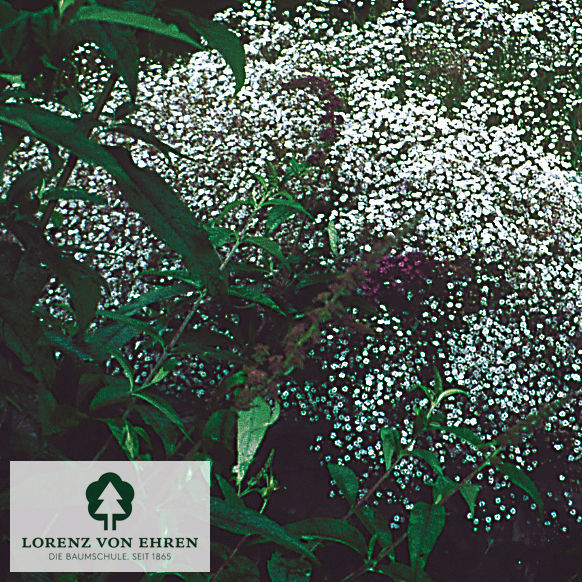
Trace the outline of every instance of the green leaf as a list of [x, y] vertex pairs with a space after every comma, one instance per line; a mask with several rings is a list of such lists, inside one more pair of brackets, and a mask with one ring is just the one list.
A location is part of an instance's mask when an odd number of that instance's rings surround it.
[[220, 226], [203, 225], [209, 236], [209, 238], [213, 246], [217, 249], [226, 244], [236, 239], [237, 233], [233, 230], [229, 228]]
[[213, 413], [210, 417], [202, 433], [202, 440], [204, 451], [210, 451], [215, 443], [221, 443], [226, 449], [230, 451], [234, 450], [235, 436], [235, 429], [237, 421], [236, 413], [230, 409], [222, 409]]
[[267, 568], [271, 582], [309, 582], [311, 578], [311, 568], [308, 563], [301, 559], [294, 559], [286, 557], [277, 552], [272, 555], [267, 564]]
[[197, 32], [207, 40], [209, 47], [218, 51], [231, 69], [235, 78], [235, 95], [240, 90], [244, 83], [245, 79], [245, 51], [238, 37], [223, 24], [218, 22], [208, 20], [195, 16], [188, 12], [181, 10], [173, 11], [180, 16], [182, 22], [186, 22]]
[[207, 233], [184, 202], [180, 200], [170, 186], [157, 174], [151, 170], [139, 168], [135, 165], [129, 153], [122, 147], [107, 148], [132, 180], [118, 183], [124, 196], [132, 208], [139, 213], [153, 232], [171, 248], [181, 254], [188, 270], [215, 291], [221, 290], [223, 285], [219, 268], [219, 258], [209, 241]]
[[249, 200], [235, 200], [230, 202], [225, 205], [216, 219], [216, 222], [219, 223], [224, 216], [233, 209], [240, 206], [254, 206], [253, 202]]
[[129, 123], [118, 123], [103, 129], [107, 132], [117, 132], [153, 145], [157, 149], [171, 162], [170, 154], [173, 154], [182, 158], [193, 161], [197, 160], [183, 153], [178, 149], [167, 144], [148, 132], [142, 127]]
[[235, 507], [244, 508], [244, 504], [241, 498], [237, 494], [234, 488], [220, 475], [216, 474], [216, 479], [222, 492], [226, 502]]
[[335, 256], [339, 256], [339, 237], [337, 229], [334, 223], [330, 221], [327, 228], [327, 232], [329, 240], [330, 248], [332, 252]]
[[453, 491], [457, 485], [457, 483], [449, 478], [443, 475], [439, 475], [435, 481], [433, 485], [433, 500], [435, 504], [439, 503]]
[[203, 47], [186, 34], [180, 31], [178, 27], [174, 24], [169, 24], [155, 17], [144, 14], [122, 10], [118, 10], [98, 5], [90, 5], [88, 6], [82, 6], [77, 12], [71, 23], [83, 26], [83, 21], [98, 21], [127, 26], [152, 32], [159, 35], [168, 37], [185, 43], [197, 49], [202, 49]]
[[392, 542], [392, 537], [390, 528], [387, 519], [380, 515], [375, 507], [366, 505], [355, 511], [355, 514], [370, 534], [377, 534], [377, 540], [382, 547], [388, 547]]
[[165, 361], [156, 373], [151, 381], [151, 382], [144, 387], [148, 387], [162, 381], [164, 379], [174, 370], [179, 363], [178, 359], [170, 358]]
[[402, 451], [401, 456], [411, 456], [420, 459], [424, 461], [439, 475], [443, 475], [443, 471], [439, 461], [438, 455], [431, 451], [420, 449], [414, 449], [410, 451]]
[[466, 391], [459, 389], [448, 389], [439, 394], [434, 405], [435, 407], [439, 405], [441, 401], [450, 396], [457, 393], [461, 393], [467, 396], [469, 395]]
[[479, 485], [469, 483], [465, 483], [460, 487], [460, 492], [469, 507], [470, 513], [471, 520], [474, 516], [476, 499], [480, 488]]
[[348, 467], [344, 465], [337, 465], [330, 463], [327, 464], [328, 471], [340, 490], [343, 496], [353, 505], [355, 502], [359, 489], [358, 479], [355, 473]]
[[438, 369], [435, 365], [433, 368], [434, 369], [435, 379], [435, 390], [437, 395], [441, 394], [443, 391], [443, 387], [442, 378]]
[[49, 329], [45, 327], [44, 333], [49, 342], [60, 351], [67, 352], [84, 361], [94, 361], [99, 359], [100, 355], [92, 346], [85, 344], [80, 336], [71, 337], [62, 333], [56, 328]]
[[53, 188], [45, 191], [42, 196], [44, 200], [69, 200], [73, 199], [78, 200], [82, 200], [102, 205], [107, 203], [107, 200], [103, 197], [93, 193], [88, 192], [79, 188], [71, 187], [65, 187], [63, 188]]
[[121, 448], [126, 454], [130, 460], [134, 460], [139, 455], [139, 439], [134, 427], [129, 421], [116, 418], [112, 418], [110, 419], [102, 419], [108, 426], [115, 439]]
[[272, 232], [275, 230], [284, 222], [290, 217], [298, 213], [297, 209], [289, 207], [275, 206], [269, 210], [265, 224], [266, 228], [268, 232]]
[[41, 385], [48, 388], [52, 384], [56, 368], [53, 352], [48, 343], [40, 323], [32, 310], [48, 279], [48, 272], [39, 266], [38, 260], [33, 253], [22, 251], [18, 245], [0, 241], [0, 299], [0, 344], [15, 354], [22, 364], [23, 371], [32, 373]]
[[250, 237], [244, 241], [246, 243], [251, 244], [259, 247], [275, 257], [285, 265], [288, 266], [288, 262], [281, 249], [280, 245], [275, 241], [269, 238], [260, 236], [256, 236], [254, 237]]
[[386, 470], [390, 470], [394, 455], [399, 457], [401, 452], [401, 438], [400, 431], [395, 428], [383, 428], [381, 431], [381, 438], [383, 449], [383, 453]]
[[313, 518], [286, 525], [285, 528], [291, 535], [305, 539], [313, 539], [317, 540], [322, 539], [338, 542], [347, 545], [362, 555], [366, 554], [367, 545], [364, 538], [359, 530], [349, 523], [337, 519], [327, 518]]
[[73, 120], [32, 105], [5, 105], [0, 107], [0, 121], [11, 126], [19, 128], [45, 142], [66, 148], [83, 160], [93, 165], [101, 167], [108, 171], [118, 179], [123, 180], [129, 180], [129, 178], [111, 155], [104, 147], [89, 139]]
[[431, 505], [422, 501], [416, 503], [411, 512], [409, 520], [408, 531], [409, 550], [411, 563], [417, 572], [423, 570], [429, 555], [433, 548], [445, 524], [445, 508], [441, 505]]
[[[1, 30], [0, 45], [2, 53], [6, 61], [13, 61], [18, 54], [19, 51], [23, 46], [27, 39], [29, 19], [26, 13], [21, 12], [15, 19], [3, 25]], [[7, 16], [3, 9], [4, 14], [1, 14], [0, 17]]]
[[183, 282], [196, 289], [200, 289], [202, 286], [201, 280], [193, 274], [183, 269], [162, 270], [158, 269], [147, 269], [139, 274], [140, 277], [153, 275], [170, 279], [175, 279]]
[[111, 354], [113, 357], [119, 364], [121, 368], [129, 382], [130, 386], [130, 390], [133, 392], [135, 384], [133, 370], [129, 362], [126, 358], [120, 351], [116, 350], [112, 350]]
[[192, 291], [191, 286], [180, 283], [174, 285], [157, 287], [144, 293], [134, 300], [120, 307], [116, 312], [117, 314], [133, 315], [139, 312], [145, 307], [149, 306], [153, 303], [157, 303], [163, 301], [188, 294]]
[[159, 395], [141, 391], [133, 393], [135, 397], [142, 399], [150, 404], [166, 416], [165, 417], [178, 426], [185, 436], [190, 437], [186, 432], [182, 421], [178, 415], [168, 402]]
[[136, 405], [135, 410], [141, 417], [146, 425], [151, 427], [161, 440], [167, 457], [170, 457], [174, 454], [179, 434], [175, 424], [162, 412], [156, 408], [149, 406]]
[[308, 547], [292, 536], [279, 524], [255, 511], [245, 508], [234, 507], [222, 500], [211, 497], [211, 525], [237, 534], [250, 535], [258, 535], [287, 549], [305, 556], [312, 560], [316, 561], [315, 557]]
[[[227, 563], [225, 567], [212, 582], [257, 582], [260, 578], [260, 572], [258, 567], [255, 562], [246, 556], [237, 554]], [[200, 582], [206, 582], [209, 578], [205, 578]]]
[[71, 299], [76, 315], [79, 328], [85, 330], [93, 318], [101, 295], [101, 286], [105, 284], [105, 280], [89, 266], [70, 257], [63, 256], [57, 248], [50, 245], [38, 230], [27, 224], [17, 222], [12, 224], [12, 230], [29, 248], [33, 248], [47, 264], [53, 273], [65, 286], [71, 295]]
[[41, 168], [34, 168], [20, 173], [12, 182], [6, 194], [5, 203], [12, 206], [20, 206], [30, 194], [40, 188], [44, 181], [44, 173]]
[[445, 426], [438, 424], [432, 424], [431, 422], [430, 428], [454, 435], [477, 448], [480, 448], [485, 442], [475, 433], [471, 430], [465, 427], [459, 426], [458, 427], [452, 426]]
[[107, 360], [111, 354], [120, 349], [139, 334], [139, 330], [122, 324], [116, 323], [112, 325], [106, 325], [97, 329], [86, 332], [85, 340], [89, 347], [96, 353], [97, 357], [100, 361]]
[[127, 380], [128, 379], [118, 378], [115, 382], [104, 387], [99, 390], [91, 401], [89, 408], [92, 410], [104, 406], [108, 406], [126, 400], [131, 397], [131, 387]]
[[0, 145], [0, 168], [3, 168], [7, 160], [10, 156], [20, 144], [25, 133], [20, 129], [9, 125], [1, 124], [2, 142]]
[[269, 426], [273, 424], [278, 419], [280, 411], [279, 403], [276, 403], [274, 410], [261, 396], [257, 396], [253, 401], [249, 410], [239, 410], [237, 424], [237, 465], [232, 469], [236, 476], [237, 485], [241, 483]]
[[246, 299], [253, 302], [258, 303], [276, 311], [284, 316], [285, 313], [269, 296], [262, 292], [251, 287], [240, 285], [236, 285], [234, 286], [230, 286], [228, 290], [229, 295], [231, 295]]
[[522, 470], [516, 466], [508, 463], [496, 463], [495, 466], [497, 469], [508, 477], [510, 481], [522, 489], [533, 499], [537, 506], [541, 518], [543, 518], [543, 502], [536, 486], [529, 476]]
[[36, 107], [22, 105], [0, 107], [0, 120], [29, 132], [44, 141], [65, 147], [82, 159], [105, 169], [113, 175], [130, 206], [140, 214], [154, 233], [171, 248], [181, 254], [188, 269], [203, 280], [213, 290], [223, 292], [223, 284], [220, 279], [219, 259], [208, 239], [208, 235], [195, 218], [193, 214], [174, 192], [155, 172], [139, 168], [134, 164], [129, 152], [120, 147], [103, 147], [88, 139], [71, 120]]
[[57, 5], [58, 3], [59, 14], [61, 17], [65, 13], [68, 8], [75, 4], [75, 0], [58, 0]]
[[293, 210], [297, 212], [305, 214], [308, 217], [313, 220], [313, 216], [304, 208], [302, 204], [295, 200], [291, 199], [279, 199], [275, 198], [268, 201], [264, 206], [272, 206], [285, 208]]
[[163, 349], [164, 343], [160, 333], [157, 332], [152, 325], [140, 320], [134, 318], [128, 315], [123, 314], [106, 310], [98, 310], [97, 315], [107, 318], [133, 328], [140, 332], [144, 333], [150, 336], [158, 342]]
[[121, 76], [128, 87], [132, 101], [136, 99], [138, 82], [138, 47], [134, 31], [116, 24], [94, 21], [85, 21], [81, 24], [74, 22], [61, 31], [61, 41], [69, 50], [74, 49], [77, 45], [89, 42], [98, 46], [106, 57], [112, 62], [115, 69]]
[[39, 417], [43, 432], [47, 436], [57, 434], [79, 425], [82, 422], [87, 419], [87, 416], [76, 408], [68, 405], [59, 405], [52, 394], [46, 390], [40, 390], [38, 396]]

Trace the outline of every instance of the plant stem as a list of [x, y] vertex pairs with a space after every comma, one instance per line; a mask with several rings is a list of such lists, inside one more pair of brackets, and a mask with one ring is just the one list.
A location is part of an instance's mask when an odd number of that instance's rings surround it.
[[[167, 347], [158, 357], [153, 367], [146, 378], [143, 385], [146, 386], [151, 382], [160, 368], [171, 353], [172, 349], [174, 348], [201, 304], [203, 300], [207, 295], [207, 290], [202, 290], [189, 312], [184, 319], [180, 326], [174, 334]], [[244, 240], [246, 234], [250, 228], [253, 220], [264, 204], [270, 196], [271, 190], [267, 189], [247, 219], [241, 231], [237, 233], [237, 237], [235, 242], [229, 250], [221, 263], [218, 271], [223, 272], [233, 255]]]
[[213, 582], [217, 577], [224, 569], [234, 557], [239, 550], [246, 541], [250, 536], [250, 534], [245, 534], [239, 541], [235, 547], [227, 557], [215, 573], [209, 580], [209, 582]]
[[[467, 475], [446, 495], [434, 505], [443, 505], [465, 485], [467, 484], [507, 446], [512, 435], [522, 434], [523, 429], [532, 425], [532, 418], [537, 421], [540, 417], [549, 415], [561, 405], [579, 394], [579, 390], [573, 394], [566, 395], [553, 403], [549, 403], [543, 406], [540, 411], [516, 422], [510, 427], [496, 440], [497, 446], [485, 456], [483, 462], [474, 469]], [[385, 558], [407, 539], [409, 532], [404, 532], [400, 537], [379, 553], [375, 559], [376, 564]], [[340, 582], [348, 582], [354, 580], [363, 574], [374, 569], [367, 565], [363, 565], [357, 570], [344, 577]], [[377, 490], [377, 485], [384, 480], [385, 476], [384, 474], [374, 486]], [[350, 512], [347, 517], [352, 513]]]
[[[209, 582], [213, 582], [219, 575], [234, 557], [239, 550], [249, 537], [251, 537], [251, 534], [245, 534], [239, 541], [235, 547], [232, 551], [227, 557], [216, 572], [212, 576], [209, 580]], [[262, 506], [258, 513], [262, 514], [267, 506], [268, 499], [264, 499]]]
[[[118, 73], [112, 72], [102, 91], [96, 98], [92, 112], [87, 116], [91, 120], [96, 120], [100, 117], [105, 105], [109, 99], [112, 91], [118, 79]], [[56, 185], [56, 189], [65, 187], [78, 161], [78, 157], [74, 154], [70, 153], [66, 163], [57, 181]], [[38, 228], [41, 233], [45, 230], [58, 202], [57, 198], [49, 201], [42, 215]], [[88, 129], [87, 135], [91, 134], [91, 129]]]

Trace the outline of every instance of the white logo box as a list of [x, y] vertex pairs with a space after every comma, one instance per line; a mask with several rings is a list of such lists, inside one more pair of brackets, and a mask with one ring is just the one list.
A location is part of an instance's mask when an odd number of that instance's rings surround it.
[[[11, 461], [10, 466], [10, 571], [15, 572], [210, 572], [210, 462], [194, 461], [103, 461], [91, 462], [55, 461]], [[91, 510], [86, 496], [87, 488], [96, 482], [91, 491], [93, 501]], [[121, 478], [113, 480], [109, 473]]]

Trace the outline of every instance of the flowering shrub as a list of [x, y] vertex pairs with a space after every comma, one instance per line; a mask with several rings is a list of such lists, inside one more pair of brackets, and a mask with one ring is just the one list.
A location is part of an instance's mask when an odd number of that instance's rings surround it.
[[[357, 572], [420, 580], [434, 541], [418, 542], [425, 523], [440, 532], [445, 521], [444, 502], [459, 491], [470, 510], [456, 508], [473, 532], [506, 526], [504, 541], [545, 543], [551, 534], [574, 531], [582, 520], [579, 462], [582, 457], [580, 406], [582, 316], [580, 142], [579, 87], [574, 67], [582, 52], [575, 2], [542, 0], [529, 8], [508, 1], [477, 2], [420, 2], [420, 20], [399, 5], [359, 27], [349, 19], [351, 3], [339, 3], [349, 18], [336, 19], [326, 2], [298, 8], [295, 18], [275, 18], [271, 2], [253, 2], [216, 16], [246, 39], [246, 83], [236, 95], [225, 62], [216, 54], [198, 53], [168, 66], [146, 62], [138, 88], [113, 83], [102, 112], [108, 126], [94, 138], [100, 146], [126, 145], [136, 162], [128, 168], [138, 179], [154, 167], [175, 188], [191, 229], [204, 243], [207, 270], [191, 255], [184, 270], [183, 244], [161, 229], [156, 212], [144, 215], [137, 190], [127, 201], [104, 170], [81, 164], [64, 181], [86, 197], [44, 199], [43, 173], [59, 169], [54, 146], [34, 149], [26, 140], [7, 162], [5, 209], [17, 198], [14, 177], [24, 167], [33, 183], [8, 221], [35, 220], [39, 207], [45, 209], [46, 241], [66, 256], [99, 272], [89, 294], [73, 284], [82, 278], [37, 279], [40, 300], [34, 311], [52, 331], [32, 355], [46, 356], [47, 345], [64, 378], [94, 395], [103, 387], [143, 385], [174, 399], [189, 424], [173, 423], [137, 405], [123, 426], [127, 440], [109, 436], [104, 451], [129, 456], [210, 455], [221, 478], [216, 513], [228, 527], [226, 500], [258, 496], [265, 505], [275, 491], [272, 456], [251, 476], [252, 457], [237, 459], [235, 426], [261, 394], [263, 408], [308, 421], [314, 435], [307, 447], [325, 463], [349, 511], [331, 532], [358, 554]], [[257, 562], [239, 552], [237, 547], [217, 550], [221, 566], [210, 578], [236, 578], [245, 568], [258, 576]], [[298, 538], [329, 537], [328, 522], [290, 524]], [[271, 578], [284, 566], [303, 573], [306, 562], [268, 555]], [[394, 551], [411, 532], [409, 570]], [[91, 375], [76, 374], [68, 358], [91, 361]], [[159, 451], [142, 437], [154, 425], [163, 436]], [[67, 388], [54, 394], [60, 406], [77, 406]], [[74, 92], [56, 106], [76, 116]], [[195, 450], [186, 452], [180, 429], [195, 434]], [[176, 215], [162, 202], [156, 207], [172, 225]], [[81, 65], [93, 49], [83, 48], [75, 55]], [[153, 143], [161, 152], [132, 141], [136, 137]], [[543, 528], [533, 528], [544, 503]], [[526, 418], [529, 440], [519, 440]], [[118, 424], [110, 424], [111, 435], [121, 434]], [[9, 239], [13, 255], [22, 250]], [[120, 120], [135, 124], [130, 132]]]

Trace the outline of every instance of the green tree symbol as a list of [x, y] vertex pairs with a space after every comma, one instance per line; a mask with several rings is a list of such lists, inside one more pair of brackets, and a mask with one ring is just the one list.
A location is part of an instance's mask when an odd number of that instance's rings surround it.
[[88, 501], [88, 512], [93, 519], [104, 522], [104, 530], [116, 530], [116, 523], [129, 517], [132, 511], [132, 501], [134, 497], [134, 489], [129, 483], [122, 480], [116, 473], [109, 472], [104, 474], [96, 481], [91, 483], [86, 490], [86, 497]]

